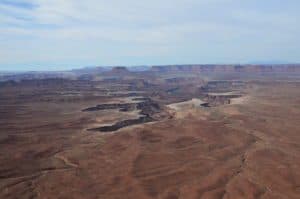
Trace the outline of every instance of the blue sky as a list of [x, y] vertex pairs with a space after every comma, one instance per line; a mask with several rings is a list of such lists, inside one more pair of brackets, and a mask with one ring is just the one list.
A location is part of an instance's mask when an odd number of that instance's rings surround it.
[[153, 0], [149, 1], [133, 0], [14, 0], [0, 0], [0, 70], [62, 70], [86, 66], [125, 65], [147, 65], [213, 63], [245, 63], [255, 61], [273, 61], [280, 60], [288, 62], [300, 62], [300, 0], [239, 0]]

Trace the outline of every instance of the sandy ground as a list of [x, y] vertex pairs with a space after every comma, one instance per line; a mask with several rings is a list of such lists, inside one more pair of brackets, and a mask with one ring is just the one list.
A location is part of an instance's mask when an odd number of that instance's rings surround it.
[[196, 108], [202, 106], [200, 105], [206, 103], [200, 99], [194, 98], [193, 99], [186, 101], [178, 103], [175, 103], [168, 105], [168, 107], [177, 111], [178, 111], [190, 108]]

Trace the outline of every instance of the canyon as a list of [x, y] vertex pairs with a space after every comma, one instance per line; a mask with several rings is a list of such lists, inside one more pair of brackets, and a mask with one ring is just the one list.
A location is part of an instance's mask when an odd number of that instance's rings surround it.
[[300, 192], [300, 99], [300, 65], [189, 65], [155, 66], [144, 69], [132, 69], [120, 66], [107, 68], [96, 67], [62, 72], [11, 74], [0, 75], [0, 198], [143, 198], [147, 199], [158, 198], [164, 199], [195, 198], [220, 199], [252, 198], [300, 198]]

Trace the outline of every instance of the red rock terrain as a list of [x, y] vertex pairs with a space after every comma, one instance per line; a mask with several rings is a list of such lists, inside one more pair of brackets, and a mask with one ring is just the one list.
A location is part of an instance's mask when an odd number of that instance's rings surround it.
[[[1, 83], [0, 94], [0, 198], [146, 198], [185, 198], [271, 198], [300, 198], [300, 125], [300, 100], [299, 81], [250, 80], [244, 81], [211, 81], [207, 82], [202, 79], [191, 78], [189, 82], [185, 76], [182, 81], [177, 77], [149, 77], [142, 81], [139, 75], [136, 79], [124, 80], [82, 81], [49, 79], [45, 80], [34, 80], [17, 83]], [[141, 110], [156, 120], [150, 122], [129, 126], [111, 132], [91, 131], [87, 130], [138, 117]], [[168, 104], [184, 101], [194, 98], [198, 98], [213, 105], [209, 107], [185, 106], [177, 110], [169, 108]], [[223, 97], [207, 97], [208, 93], [224, 93], [233, 91], [242, 95], [223, 101]], [[154, 111], [146, 107], [138, 108], [138, 102], [130, 97], [140, 100], [151, 99], [151, 106], [158, 104]], [[88, 111], [81, 111], [98, 105], [102, 110]], [[120, 108], [128, 108], [121, 111]]]

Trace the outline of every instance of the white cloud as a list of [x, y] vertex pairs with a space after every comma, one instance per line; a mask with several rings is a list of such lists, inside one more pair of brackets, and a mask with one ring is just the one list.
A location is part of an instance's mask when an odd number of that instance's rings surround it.
[[[295, 48], [300, 30], [297, 23], [299, 16], [292, 8], [292, 0], [286, 0], [285, 9], [279, 13], [271, 10], [266, 11], [263, 4], [255, 0], [257, 6], [248, 6], [252, 1], [248, 0], [241, 2], [230, 0], [154, 0], [150, 1], [130, 0], [112, 0], [108, 1], [100, 0], [11, 0], [15, 2], [23, 2], [34, 5], [29, 9], [0, 3], [0, 64], [7, 63], [21, 62], [28, 62], [36, 60], [45, 61], [52, 60], [75, 59], [79, 58], [99, 60], [98, 57], [107, 57], [134, 56], [159, 56], [164, 55], [170, 57], [180, 56], [176, 52], [183, 52], [187, 54], [206, 53], [205, 48], [209, 54], [215, 49], [229, 58], [240, 60], [248, 56], [250, 60], [255, 54], [255, 48], [269, 48], [269, 44], [280, 42], [287, 51], [290, 44]], [[231, 50], [237, 54], [236, 44], [240, 44], [242, 48], [252, 48], [242, 55], [230, 53]], [[196, 54], [190, 62], [197, 62]], [[30, 51], [26, 50], [22, 45], [27, 45]], [[290, 56], [286, 59], [295, 59]], [[7, 51], [7, 45], [11, 49]], [[206, 57], [214, 57], [211, 54]], [[91, 54], [86, 56], [86, 52]]]

